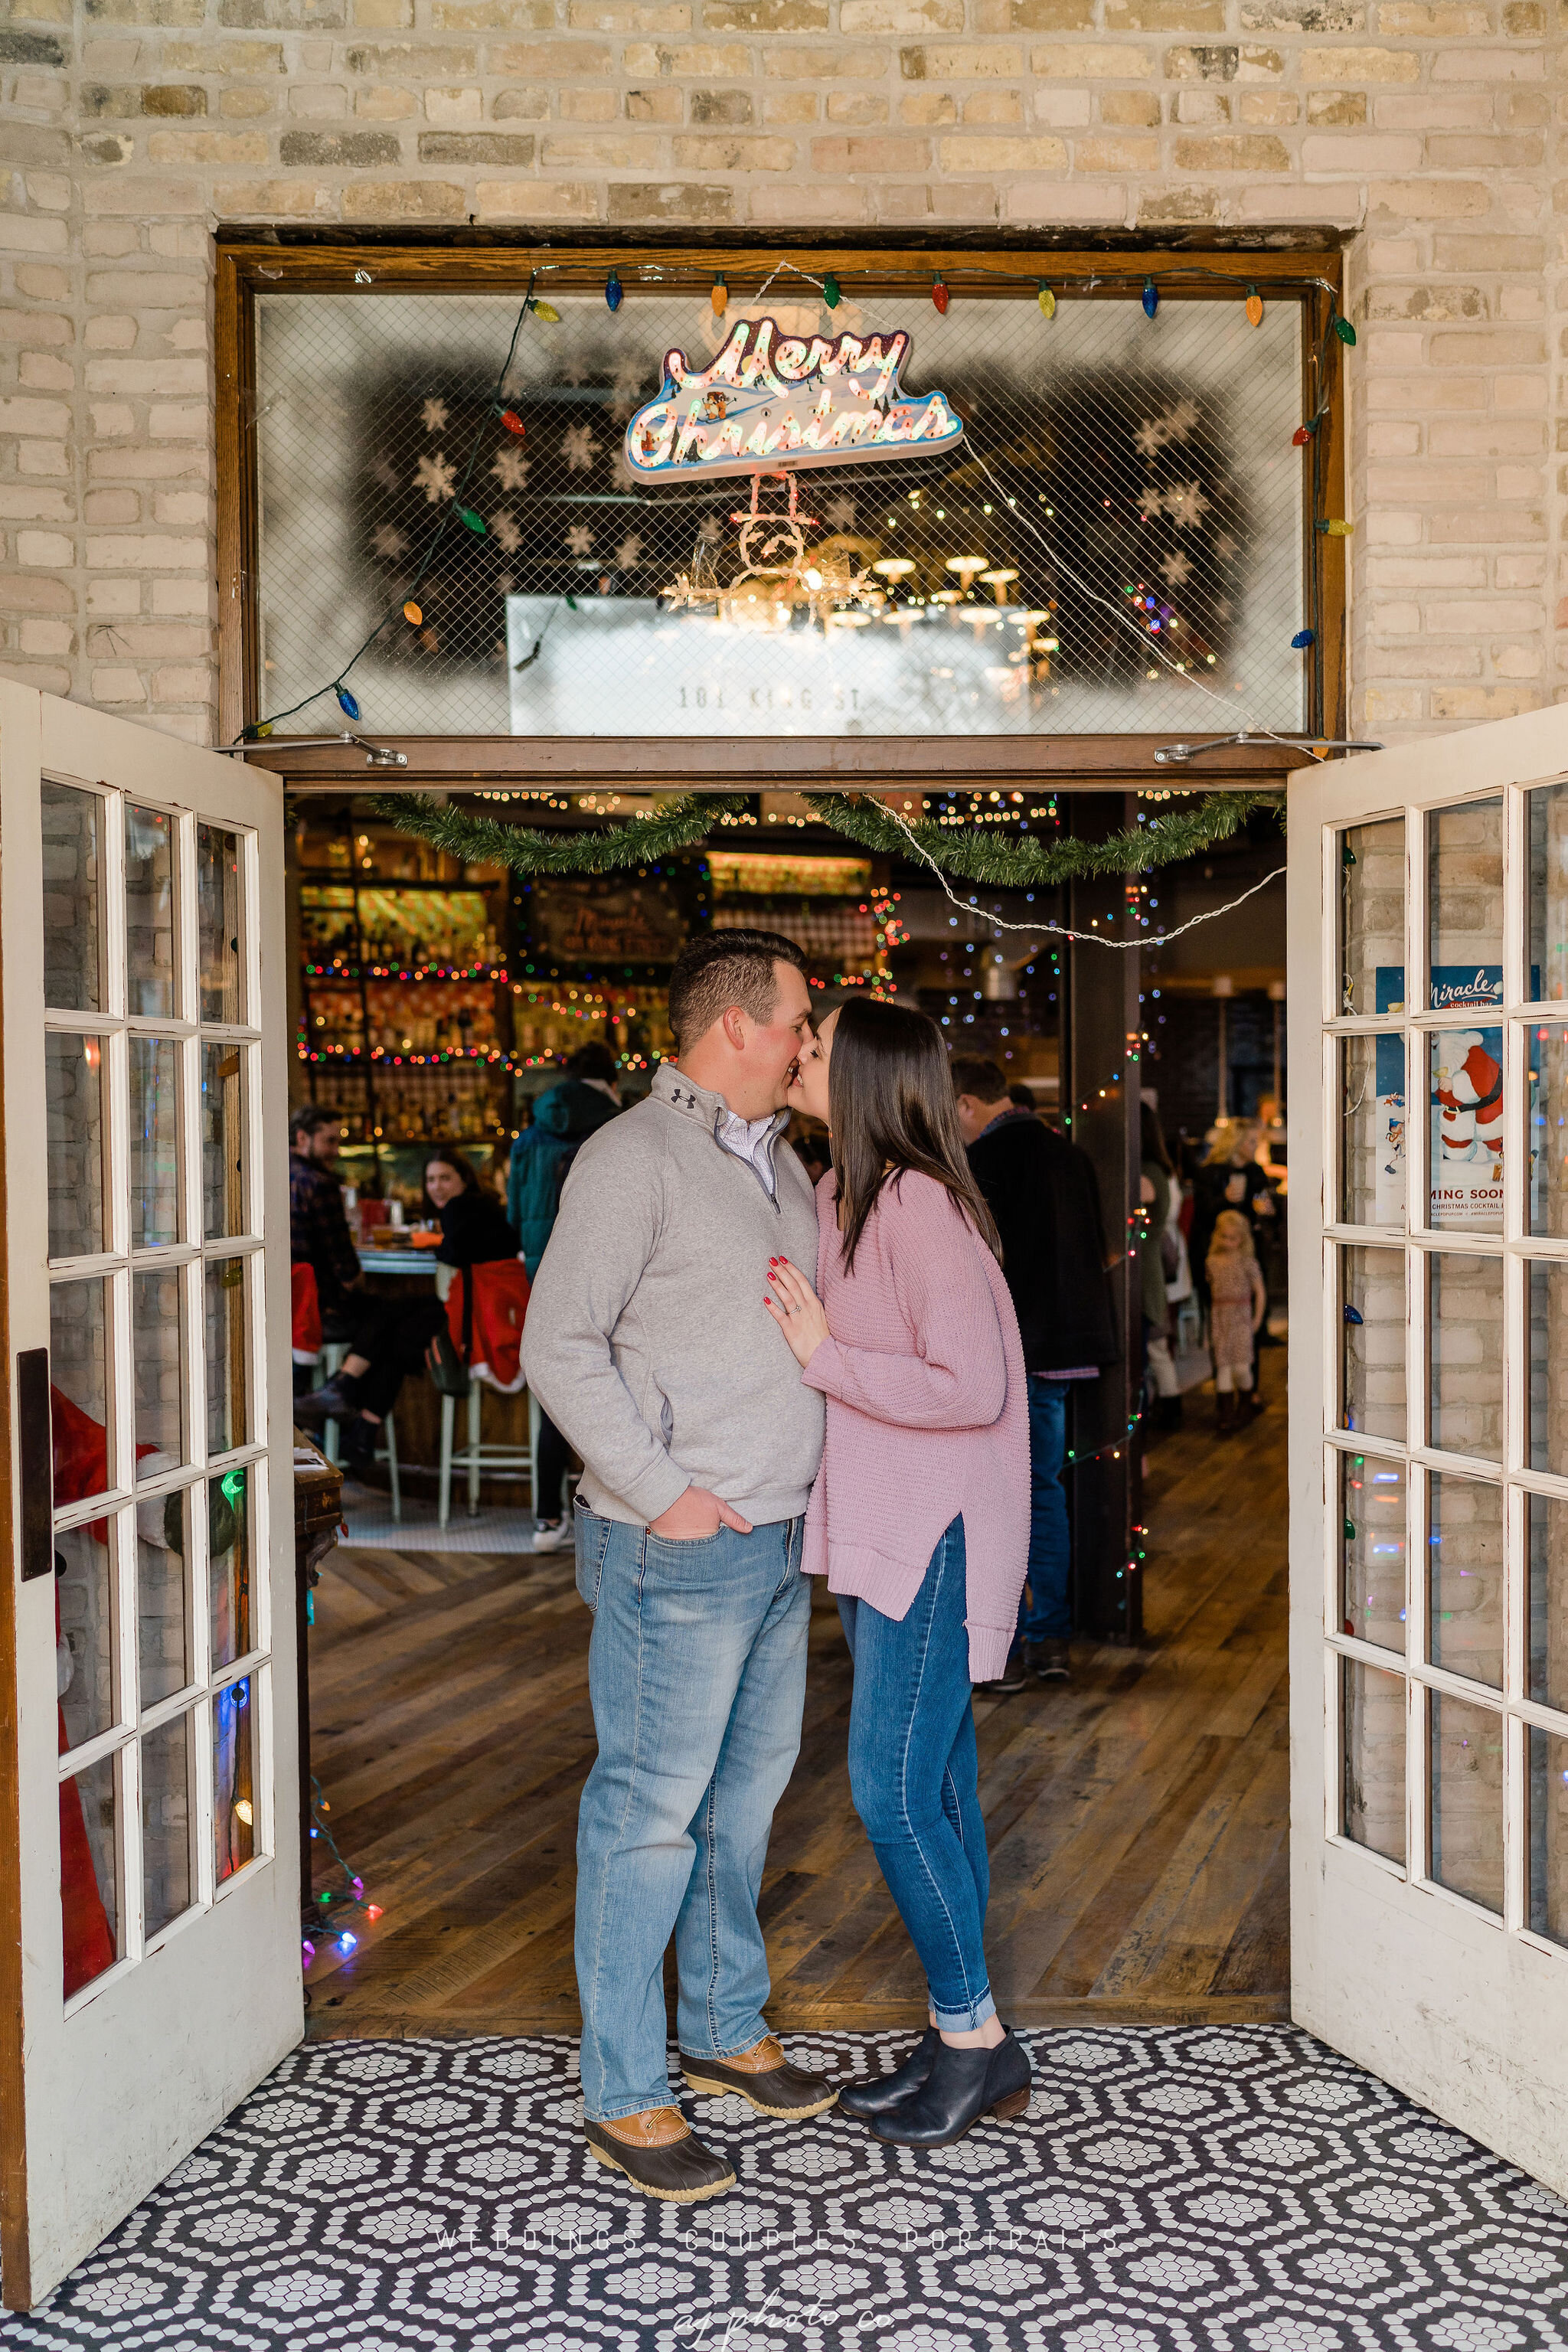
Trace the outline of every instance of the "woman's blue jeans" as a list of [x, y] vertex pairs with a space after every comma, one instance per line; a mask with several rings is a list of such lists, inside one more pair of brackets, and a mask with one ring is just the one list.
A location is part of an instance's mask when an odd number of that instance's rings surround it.
[[863, 1600], [839, 1595], [838, 1605], [855, 1666], [848, 1748], [852, 1800], [927, 1977], [931, 2008], [939, 2027], [951, 2032], [975, 2030], [994, 2013], [982, 1938], [990, 1881], [984, 1829], [977, 1796], [977, 1748], [972, 1707], [966, 1617], [966, 1559], [963, 1518], [955, 1518], [939, 1542], [910, 1611], [897, 1622]]

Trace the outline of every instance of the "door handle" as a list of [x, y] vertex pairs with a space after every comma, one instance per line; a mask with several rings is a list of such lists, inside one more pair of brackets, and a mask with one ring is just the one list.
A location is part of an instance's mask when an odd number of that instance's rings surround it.
[[19, 1351], [16, 1359], [17, 1451], [21, 1507], [21, 1580], [26, 1580], [53, 1574], [52, 1509], [52, 1440], [48, 1349], [39, 1348]]

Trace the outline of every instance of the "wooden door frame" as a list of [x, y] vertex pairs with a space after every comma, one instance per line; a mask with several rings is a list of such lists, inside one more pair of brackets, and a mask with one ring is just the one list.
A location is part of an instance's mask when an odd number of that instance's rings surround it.
[[[553, 289], [598, 289], [613, 267], [634, 298], [647, 270], [661, 290], [707, 291], [715, 269], [767, 273], [784, 257], [813, 276], [833, 271], [868, 293], [905, 292], [940, 272], [952, 289], [1032, 301], [1043, 277], [1073, 285], [1076, 299], [1133, 299], [1145, 274], [1163, 277], [1163, 299], [1208, 299], [1226, 285], [1302, 304], [1302, 416], [1314, 413], [1313, 355], [1323, 345], [1342, 385], [1340, 343], [1329, 331], [1330, 311], [1343, 297], [1339, 237], [1325, 228], [1279, 252], [1260, 237], [1255, 247], [1095, 247], [878, 246], [784, 237], [766, 245], [688, 245], [534, 236], [525, 228], [490, 243], [381, 243], [373, 233], [293, 244], [285, 226], [263, 237], [253, 226], [216, 233], [216, 320], [219, 740], [231, 743], [258, 715], [258, 551], [255, 302], [259, 292], [342, 293], [370, 299], [386, 291], [517, 292], [541, 269]], [[794, 738], [775, 740], [472, 737], [377, 738], [441, 781], [656, 781], [668, 787], [741, 774], [789, 785], [813, 775], [852, 786], [860, 778], [998, 782], [1005, 777], [1174, 780], [1152, 761], [1163, 735], [1026, 739]], [[1319, 585], [1316, 687], [1308, 725], [1331, 737], [1344, 735], [1348, 705], [1345, 647], [1347, 597], [1345, 541], [1316, 534], [1309, 510], [1303, 609], [1315, 564]], [[1343, 396], [1331, 399], [1305, 461], [1329, 514], [1345, 511]], [[263, 757], [288, 778], [363, 778], [363, 750], [322, 746], [290, 753], [284, 739]], [[1204, 761], [1199, 775], [1271, 776], [1305, 758], [1266, 744], [1234, 747]]]
[[[12, 1346], [8, 1250], [0, 1248], [0, 1343], [5, 1375], [0, 1382], [0, 2287], [8, 2308], [30, 2308], [32, 2298], [31, 2247], [28, 2225], [24, 2007], [20, 1717], [18, 1688], [17, 1588], [20, 1564], [20, 1501], [13, 1469], [15, 1351]], [[42, 772], [41, 703], [34, 697], [30, 709], [19, 699], [0, 710], [0, 803], [7, 799], [6, 780], [11, 770]], [[0, 1229], [8, 1230], [8, 1191], [5, 1088], [0, 1087]], [[6, 940], [0, 930], [0, 1039], [4, 1036]]]

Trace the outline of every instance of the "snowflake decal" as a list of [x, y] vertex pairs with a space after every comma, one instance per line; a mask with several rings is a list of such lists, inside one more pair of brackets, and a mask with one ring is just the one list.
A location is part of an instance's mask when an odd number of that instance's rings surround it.
[[489, 518], [490, 532], [502, 552], [508, 555], [514, 554], [522, 543], [522, 536], [511, 514], [504, 509]]
[[445, 428], [448, 421], [448, 411], [446, 404], [437, 397], [430, 397], [424, 402], [421, 412], [423, 425], [427, 433], [439, 432]]
[[1162, 503], [1165, 512], [1175, 523], [1178, 529], [1196, 529], [1210, 507], [1210, 501], [1195, 481], [1175, 485], [1163, 493]]
[[575, 557], [582, 558], [590, 554], [595, 543], [593, 532], [586, 524], [577, 524], [571, 527], [565, 534], [564, 544], [569, 553]]
[[643, 556], [643, 541], [637, 533], [634, 532], [627, 535], [617, 547], [616, 556], [616, 565], [623, 570], [631, 570], [639, 565]]
[[385, 524], [377, 527], [374, 534], [374, 545], [376, 555], [383, 560], [395, 562], [406, 553], [408, 544], [405, 534], [396, 526]]
[[560, 452], [569, 472], [589, 471], [602, 446], [592, 435], [591, 425], [584, 424], [568, 427], [563, 436]]
[[1190, 398], [1183, 398], [1163, 417], [1143, 423], [1133, 434], [1133, 445], [1140, 456], [1152, 457], [1173, 443], [1182, 442], [1188, 437], [1199, 421], [1197, 404]]
[[1193, 568], [1190, 559], [1179, 549], [1164, 559], [1160, 565], [1162, 576], [1172, 588], [1180, 588], [1191, 575]]
[[427, 455], [421, 457], [417, 463], [412, 486], [423, 490], [427, 502], [434, 504], [453, 497], [455, 491], [456, 467], [445, 459], [444, 455], [438, 453], [433, 457]]
[[855, 498], [845, 495], [839, 495], [827, 499], [825, 509], [826, 520], [830, 529], [838, 531], [852, 530], [856, 520], [857, 508]]
[[492, 476], [505, 491], [520, 491], [526, 486], [531, 462], [519, 450], [510, 446], [503, 446], [498, 452], [489, 470]]

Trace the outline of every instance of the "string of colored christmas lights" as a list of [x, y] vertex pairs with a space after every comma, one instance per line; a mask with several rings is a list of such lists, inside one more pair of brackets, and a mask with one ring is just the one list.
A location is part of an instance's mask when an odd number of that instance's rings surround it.
[[329, 691], [333, 692], [344, 715], [356, 723], [362, 719], [362, 709], [346, 684], [351, 672], [392, 620], [400, 615], [416, 626], [422, 616], [416, 602], [417, 591], [429, 572], [447, 526], [454, 515], [476, 535], [486, 536], [488, 525], [466, 502], [466, 493], [480, 452], [480, 445], [492, 418], [499, 413], [510, 430], [521, 436], [521, 421], [503, 406], [501, 396], [525, 320], [531, 310], [549, 322], [559, 322], [559, 315], [551, 305], [537, 302], [532, 293], [538, 271], [533, 271], [516, 319], [504, 361], [473, 438], [464, 472], [450, 500], [441, 506], [424, 553], [411, 583], [395, 597], [334, 677], [294, 705], [244, 728], [237, 742], [266, 740], [279, 721], [296, 715]]
[[900, 812], [890, 811], [896, 824], [903, 831], [915, 855], [930, 865], [950, 903], [964, 914], [998, 930], [1063, 937], [1124, 950], [1132, 948], [1162, 946], [1208, 921], [1227, 914], [1287, 871], [1285, 866], [1277, 867], [1225, 906], [1198, 914], [1171, 931], [1159, 933], [1146, 942], [1142, 936], [1117, 940], [1095, 930], [1082, 932], [1054, 922], [1022, 923], [1006, 920], [976, 906], [975, 902], [960, 900]]
[[[331, 1809], [315, 1775], [311, 1775], [311, 1838], [324, 1840], [345, 1882], [345, 1891], [336, 1893], [325, 1888], [314, 1896], [314, 1905], [323, 1915], [320, 1922], [321, 1940], [331, 1939], [345, 1957], [358, 1948], [358, 1938], [350, 1928], [338, 1928], [335, 1922], [346, 1911], [359, 1911], [372, 1923], [383, 1916], [383, 1907], [365, 1899], [363, 1879], [350, 1868], [323, 1817]], [[316, 1922], [310, 1917], [302, 1922], [301, 1952], [303, 1967], [308, 1969], [317, 1955]]]

